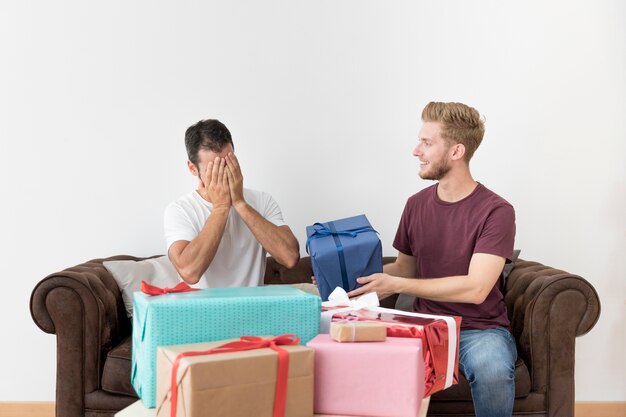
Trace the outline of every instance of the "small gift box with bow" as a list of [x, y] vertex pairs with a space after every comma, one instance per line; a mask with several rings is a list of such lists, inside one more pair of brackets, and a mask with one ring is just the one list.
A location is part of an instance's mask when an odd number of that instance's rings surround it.
[[306, 344], [315, 351], [315, 366], [314, 412], [320, 414], [365, 416], [370, 417], [418, 417], [423, 396], [424, 384], [422, 343], [420, 339], [404, 338], [388, 338], [383, 342], [359, 343], [338, 343], [332, 340], [328, 334], [320, 334]]
[[351, 217], [325, 223], [316, 223], [306, 228], [307, 234], [306, 248], [310, 256], [320, 295], [323, 301], [327, 300], [333, 289], [338, 286], [349, 292], [359, 287], [356, 278], [382, 272], [382, 247], [376, 231], [372, 227], [365, 215]]
[[359, 321], [358, 319], [346, 319], [332, 322], [330, 326], [330, 335], [332, 339], [338, 342], [378, 342], [386, 340], [387, 328], [381, 323]]
[[132, 358], [131, 381], [134, 388], [146, 407], [153, 408], [156, 404], [156, 354], [158, 346], [164, 346], [214, 341], [235, 338], [243, 335], [296, 334], [304, 344], [319, 333], [320, 305], [320, 298], [288, 286], [247, 287], [233, 288], [214, 288], [195, 291], [189, 291], [184, 284], [171, 289], [157, 289], [145, 286], [144, 292], [137, 292], [133, 294], [134, 306], [132, 344]]
[[311, 417], [313, 413], [313, 349], [298, 345], [298, 339], [291, 334], [276, 337], [264, 337], [244, 336], [237, 340], [159, 347], [157, 357], [157, 417], [208, 417], [212, 416], [247, 417], [251, 416], [268, 417]]

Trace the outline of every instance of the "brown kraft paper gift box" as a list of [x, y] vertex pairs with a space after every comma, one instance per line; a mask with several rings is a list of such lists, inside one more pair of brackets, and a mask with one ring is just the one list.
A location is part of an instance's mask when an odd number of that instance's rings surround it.
[[330, 326], [330, 335], [332, 339], [338, 342], [378, 342], [386, 340], [387, 328], [384, 324], [372, 322], [361, 322], [354, 320], [344, 320], [342, 321], [332, 322]]
[[[263, 348], [251, 350], [181, 358], [178, 374], [178, 396], [176, 417], [205, 417], [212, 416], [247, 417], [251, 416], [266, 417], [273, 416], [278, 360], [278, 353], [270, 348]], [[313, 417], [313, 350], [299, 345], [293, 346], [278, 346], [289, 352], [289, 361], [285, 417]], [[157, 351], [157, 399], [156, 403], [157, 417], [169, 417], [171, 409], [171, 374], [174, 361], [179, 354], [184, 352], [208, 350], [223, 345], [231, 340], [215, 342], [159, 347]]]

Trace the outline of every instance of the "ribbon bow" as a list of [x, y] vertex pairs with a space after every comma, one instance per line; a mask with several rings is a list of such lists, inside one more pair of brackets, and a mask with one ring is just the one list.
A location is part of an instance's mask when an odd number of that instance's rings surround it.
[[310, 241], [316, 239], [329, 236], [349, 236], [355, 238], [359, 234], [367, 232], [372, 232], [379, 233], [369, 225], [365, 227], [351, 230], [336, 230], [334, 226], [334, 222], [329, 222], [329, 227], [321, 223], [315, 223], [314, 225], [316, 228], [312, 235], [308, 237], [305, 245], [307, 253], [309, 252]]
[[278, 365], [274, 405], [273, 417], [283, 417], [285, 411], [289, 362], [289, 352], [279, 347], [279, 345], [297, 345], [300, 341], [299, 337], [293, 334], [287, 334], [270, 338], [264, 338], [256, 336], [243, 336], [237, 341], [230, 342], [220, 346], [204, 351], [196, 351], [184, 352], [176, 356], [173, 364], [171, 378], [171, 402], [170, 417], [176, 417], [178, 390], [178, 371], [181, 359], [186, 357], [195, 356], [201, 356], [213, 354], [242, 351], [265, 348], [270, 348], [274, 350], [278, 353]]
[[367, 293], [356, 299], [350, 299], [346, 291], [340, 287], [336, 287], [328, 297], [328, 301], [322, 302], [322, 306], [327, 308], [340, 307], [350, 307], [353, 311], [359, 310], [365, 307], [375, 307], [380, 305], [376, 292]]
[[[320, 333], [329, 333], [331, 320], [334, 314], [356, 311], [371, 307], [379, 307], [379, 300], [377, 294], [373, 292], [365, 294], [357, 299], [350, 299], [344, 289], [340, 287], [336, 287], [328, 297], [328, 301], [322, 302], [322, 307], [330, 308], [334, 308], [334, 309], [322, 312], [320, 320]], [[334, 307], [343, 307], [341, 308], [336, 308]]]
[[201, 289], [190, 287], [186, 282], [181, 282], [175, 286], [171, 288], [166, 287], [162, 288], [152, 285], [142, 280], [141, 283], [141, 291], [146, 294], [151, 296], [162, 295], [170, 293], [187, 292], [197, 291]]

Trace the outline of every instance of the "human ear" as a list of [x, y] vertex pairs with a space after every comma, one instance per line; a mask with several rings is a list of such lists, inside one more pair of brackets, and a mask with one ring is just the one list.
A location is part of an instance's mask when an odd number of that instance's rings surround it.
[[193, 176], [199, 176], [199, 172], [197, 167], [192, 161], [188, 160], [187, 163], [189, 171]]
[[453, 160], [463, 159], [465, 152], [465, 146], [460, 143], [456, 143], [452, 148], [452, 153], [451, 155]]

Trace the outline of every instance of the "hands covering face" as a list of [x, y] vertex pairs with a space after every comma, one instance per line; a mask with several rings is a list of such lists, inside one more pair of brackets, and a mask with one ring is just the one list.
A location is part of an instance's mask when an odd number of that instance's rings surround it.
[[235, 207], [241, 203], [245, 203], [243, 192], [243, 178], [238, 160], [232, 151], [226, 157], [226, 173], [230, 192], [231, 204]]
[[239, 164], [235, 155], [231, 152], [225, 157], [217, 157], [212, 161], [208, 163], [207, 168], [201, 176], [199, 191], [202, 197], [213, 204], [214, 208], [229, 208], [245, 201], [243, 195], [243, 178]]

